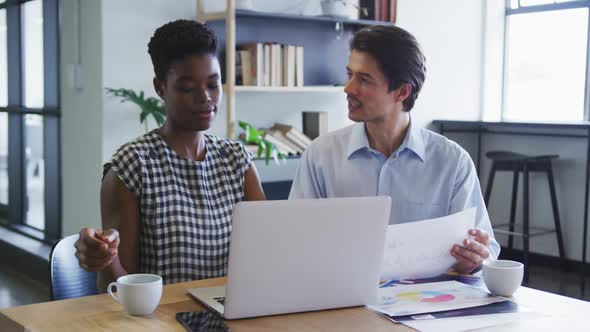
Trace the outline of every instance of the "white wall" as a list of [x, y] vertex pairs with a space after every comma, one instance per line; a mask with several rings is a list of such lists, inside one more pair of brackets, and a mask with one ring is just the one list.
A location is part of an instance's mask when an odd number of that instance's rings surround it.
[[[170, 1], [162, 0], [102, 0], [102, 40], [103, 48], [102, 57], [103, 79], [103, 87], [142, 90], [149, 96], [157, 96], [153, 89], [152, 80], [154, 76], [151, 62], [147, 49], [147, 45], [156, 28], [170, 21], [177, 19], [196, 19], [196, 0], [174, 0], [174, 6]], [[129, 103], [121, 103], [117, 98], [103, 94], [104, 109], [103, 126], [103, 147], [101, 151], [103, 161], [108, 161], [118, 147], [128, 141], [145, 133], [145, 128], [139, 122], [139, 107]], [[155, 123], [150, 122], [149, 129], [155, 128]]]
[[398, 0], [397, 25], [407, 30], [415, 36], [421, 45], [426, 58], [427, 75], [425, 84], [412, 112], [413, 122], [425, 127], [434, 119], [446, 119], [479, 120], [481, 112], [482, 49], [483, 13], [484, 0], [447, 0], [443, 1], [429, 0]]
[[[96, 226], [100, 225], [99, 206], [99, 190], [102, 160], [102, 72], [101, 59], [102, 53], [101, 32], [102, 18], [101, 20], [100, 2], [92, 0], [66, 0], [62, 2], [61, 41], [61, 59], [62, 147], [62, 206], [63, 212], [62, 227], [64, 236], [78, 232], [83, 226]], [[72, 89], [69, 73], [69, 68], [78, 62], [78, 52], [80, 52], [83, 90]], [[79, 26], [75, 24], [78, 13], [80, 14]], [[77, 6], [79, 2], [80, 7], [78, 12]]]

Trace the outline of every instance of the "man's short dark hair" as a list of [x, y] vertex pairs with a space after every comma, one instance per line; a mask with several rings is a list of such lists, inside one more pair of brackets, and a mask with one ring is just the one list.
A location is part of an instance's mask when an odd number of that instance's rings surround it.
[[171, 65], [174, 61], [181, 60], [188, 55], [202, 55], [211, 54], [215, 55], [217, 50], [217, 38], [213, 32], [206, 25], [190, 20], [177, 20], [168, 23], [160, 27], [155, 31], [148, 44], [148, 52], [151, 57], [156, 77], [161, 80], [164, 80]]
[[375, 58], [380, 69], [388, 81], [390, 91], [397, 89], [404, 83], [410, 84], [411, 88], [411, 93], [409, 97], [403, 101], [404, 110], [409, 112], [413, 107], [415, 102], [424, 83], [426, 70], [425, 63], [425, 58], [415, 37], [405, 30], [395, 26], [374, 26], [365, 28], [356, 33], [350, 44], [350, 49], [368, 53]]

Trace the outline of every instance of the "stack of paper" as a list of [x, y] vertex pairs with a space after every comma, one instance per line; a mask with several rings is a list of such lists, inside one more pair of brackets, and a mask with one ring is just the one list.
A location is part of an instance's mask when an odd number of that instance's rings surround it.
[[540, 315], [531, 312], [508, 299], [491, 295], [482, 289], [456, 281], [424, 282], [424, 280], [393, 281], [385, 284], [379, 290], [379, 303], [368, 308], [383, 315], [394, 322], [404, 324], [420, 331], [460, 331], [497, 325], [529, 317], [534, 318]]

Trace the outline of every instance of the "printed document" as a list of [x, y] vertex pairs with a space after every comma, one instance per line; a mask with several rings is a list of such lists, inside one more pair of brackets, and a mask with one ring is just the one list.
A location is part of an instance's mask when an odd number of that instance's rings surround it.
[[493, 303], [507, 301], [507, 299], [491, 295], [483, 290], [478, 288], [455, 281], [444, 281], [442, 282], [429, 283], [410, 285], [397, 285], [393, 287], [380, 288], [378, 304], [367, 306], [370, 309], [387, 315], [391, 318], [395, 320], [396, 316], [401, 316], [425, 314], [487, 305]]
[[413, 279], [434, 277], [446, 272], [457, 260], [449, 253], [454, 243], [461, 244], [465, 238], [469, 238], [468, 230], [474, 227], [476, 212], [476, 208], [472, 208], [444, 217], [408, 223], [390, 225], [387, 230], [384, 259], [381, 271], [381, 280], [402, 279]]

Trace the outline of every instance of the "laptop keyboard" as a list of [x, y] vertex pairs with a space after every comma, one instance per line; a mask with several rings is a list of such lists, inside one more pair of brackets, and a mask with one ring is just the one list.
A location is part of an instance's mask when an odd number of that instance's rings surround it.
[[222, 305], [224, 305], [225, 299], [225, 297], [218, 297], [216, 298], [213, 299]]

